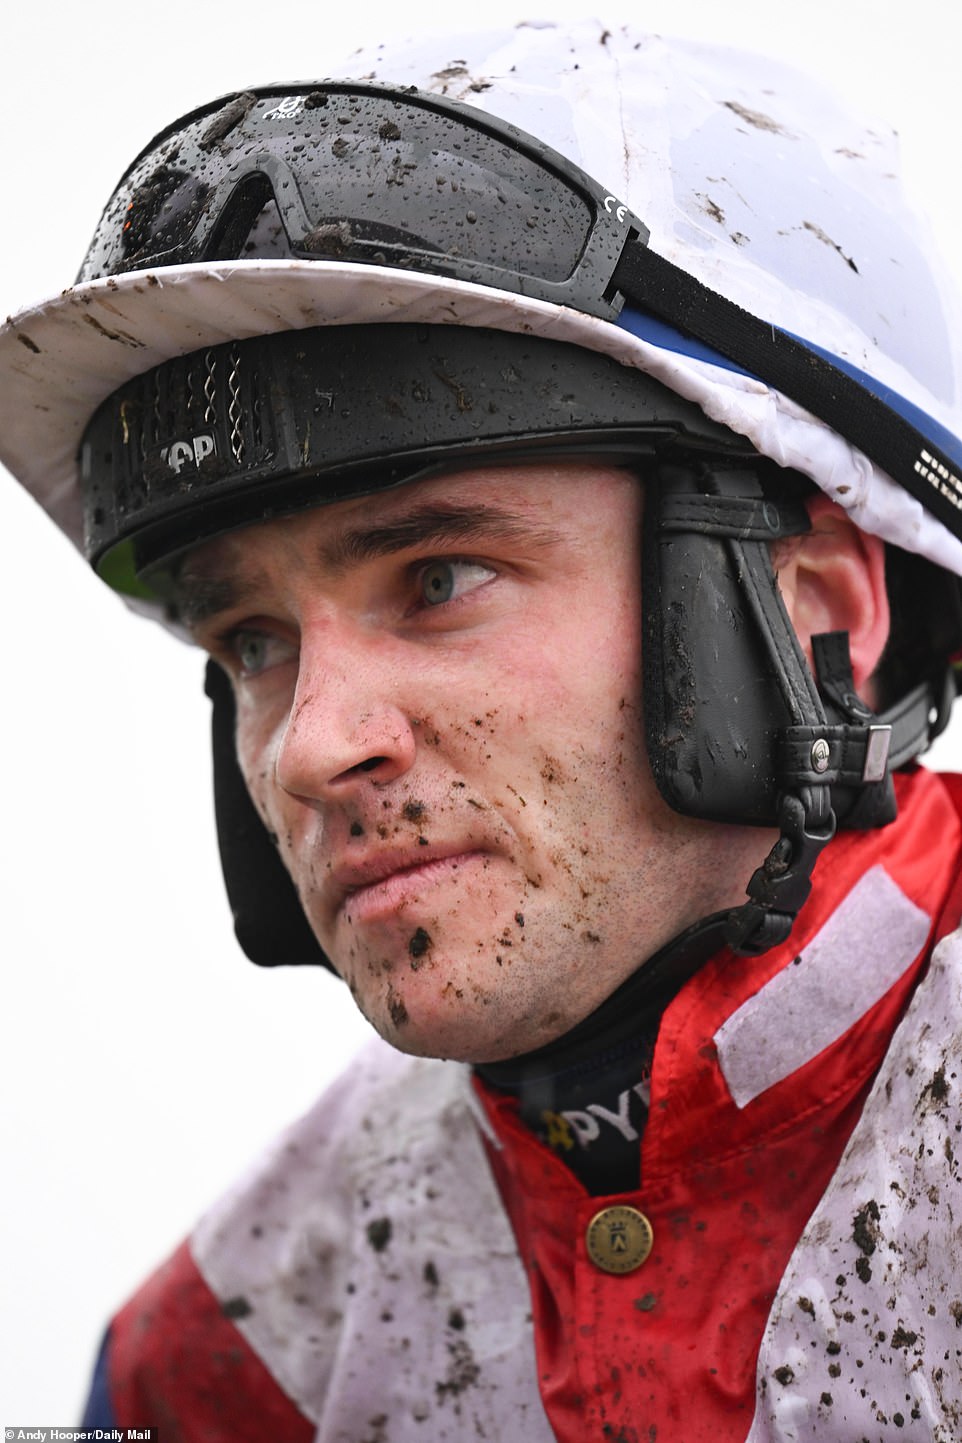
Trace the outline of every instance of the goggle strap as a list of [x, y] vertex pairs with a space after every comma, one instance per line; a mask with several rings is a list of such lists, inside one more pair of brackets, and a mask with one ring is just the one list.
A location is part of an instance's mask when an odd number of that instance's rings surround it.
[[742, 370], [775, 387], [845, 437], [922, 504], [955, 535], [959, 534], [962, 508], [962, 482], [957, 465], [945, 451], [844, 370], [776, 326], [751, 314], [642, 244], [631, 243], [625, 248], [612, 281], [630, 303], [646, 310], [737, 364]]

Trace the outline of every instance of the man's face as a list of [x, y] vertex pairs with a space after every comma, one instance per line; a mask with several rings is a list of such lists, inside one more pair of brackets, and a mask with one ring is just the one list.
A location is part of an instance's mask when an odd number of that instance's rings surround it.
[[646, 761], [640, 710], [640, 530], [643, 489], [636, 479], [614, 468], [567, 462], [461, 472], [244, 529], [197, 548], [185, 568], [182, 588], [197, 638], [231, 674], [237, 698], [239, 760], [252, 797], [281, 850], [312, 927], [374, 1027], [402, 1050], [482, 1062], [538, 1047], [577, 1023], [672, 935], [708, 912], [741, 901], [746, 877], [765, 850], [763, 837], [679, 817], [660, 800]]

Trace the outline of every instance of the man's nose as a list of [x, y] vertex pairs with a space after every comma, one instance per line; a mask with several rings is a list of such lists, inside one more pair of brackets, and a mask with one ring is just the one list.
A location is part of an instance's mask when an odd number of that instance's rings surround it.
[[365, 782], [384, 784], [404, 774], [414, 764], [417, 739], [410, 719], [400, 702], [403, 683], [401, 667], [385, 653], [385, 644], [374, 638], [360, 645], [331, 648], [330, 637], [322, 648], [302, 643], [297, 686], [276, 755], [275, 774], [278, 784], [292, 795], [311, 801], [338, 799]]

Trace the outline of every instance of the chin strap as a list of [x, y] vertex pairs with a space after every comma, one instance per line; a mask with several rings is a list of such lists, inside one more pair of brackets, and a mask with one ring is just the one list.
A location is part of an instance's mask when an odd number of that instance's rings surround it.
[[746, 889], [750, 900], [724, 916], [724, 941], [733, 951], [741, 955], [759, 955], [786, 940], [801, 908], [811, 892], [811, 873], [822, 850], [836, 833], [836, 817], [830, 806], [828, 787], [821, 786], [814, 788], [804, 788], [799, 795], [782, 794], [779, 812], [780, 836], [762, 865], [753, 874]]
[[728, 913], [706, 920], [714, 928], [724, 919], [724, 942], [738, 955], [759, 955], [785, 940], [811, 891], [811, 874], [821, 852], [835, 834], [837, 824], [858, 830], [887, 825], [897, 813], [890, 771], [923, 752], [955, 694], [951, 675], [947, 678], [943, 696], [936, 697], [933, 685], [920, 685], [888, 712], [875, 716], [854, 691], [846, 632], [814, 636], [813, 651], [819, 692], [829, 713], [840, 713], [850, 718], [845, 723], [786, 728], [781, 751], [781, 781], [794, 787], [780, 795], [778, 821], [780, 836], [763, 864], [754, 873], [747, 887], [748, 902]]

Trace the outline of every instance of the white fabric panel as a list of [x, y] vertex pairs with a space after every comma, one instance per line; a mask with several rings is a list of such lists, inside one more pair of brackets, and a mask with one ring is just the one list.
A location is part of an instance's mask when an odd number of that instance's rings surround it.
[[887, 992], [917, 958], [929, 933], [930, 919], [898, 887], [880, 865], [865, 874], [792, 966], [780, 972], [730, 1017], [715, 1034], [719, 1063], [736, 1105], [741, 1108], [798, 1069], [835, 1041]]
[[809, 1223], [783, 1277], [764, 1335], [757, 1371], [758, 1407], [747, 1443], [857, 1443], [898, 1438], [906, 1443], [957, 1443], [962, 1434], [962, 1086], [962, 942], [958, 932], [940, 945], [899, 1029], [836, 1174]]
[[538, 1391], [527, 1281], [468, 1106], [468, 1070], [459, 1064], [406, 1058], [378, 1040], [304, 1119], [283, 1136], [263, 1162], [205, 1217], [192, 1238], [192, 1253], [211, 1290], [223, 1301], [242, 1298], [250, 1311], [235, 1323], [281, 1386], [318, 1428], [317, 1443], [341, 1443], [361, 1437], [366, 1421], [379, 1417], [390, 1443], [461, 1443], [466, 1437], [553, 1443]]

